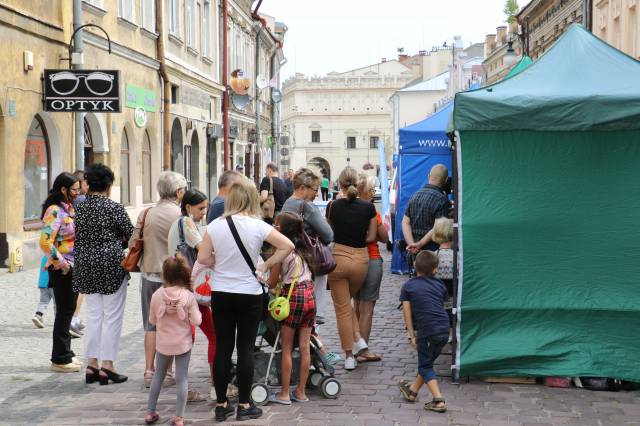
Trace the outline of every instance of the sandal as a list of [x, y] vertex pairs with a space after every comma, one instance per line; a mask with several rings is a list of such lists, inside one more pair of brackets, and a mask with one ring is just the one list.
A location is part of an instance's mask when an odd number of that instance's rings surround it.
[[159, 419], [160, 418], [157, 412], [149, 412], [145, 417], [144, 422], [145, 420], [145, 424], [150, 425], [156, 423]]
[[[443, 413], [447, 411], [445, 400], [442, 398], [433, 398], [433, 400], [427, 403], [425, 403], [424, 408], [426, 410], [432, 411], [440, 413]], [[441, 406], [437, 405], [439, 404], [443, 404]]]
[[179, 417], [177, 416], [173, 418], [170, 424], [172, 425], [170, 426], [184, 426], [184, 421], [183, 417]]
[[144, 373], [144, 384], [145, 388], [150, 388], [155, 372], [156, 371], [150, 370], [146, 370]]
[[[398, 385], [399, 385], [400, 391], [405, 401], [412, 403], [416, 401], [417, 399], [417, 393], [411, 390], [411, 382], [406, 380], [402, 380], [404, 381], [400, 381]], [[425, 404], [425, 408], [426, 410], [426, 406]]]
[[163, 382], [162, 385], [162, 387], [170, 387], [175, 385], [176, 383], [176, 381], [173, 375], [173, 372], [169, 371], [167, 371]]
[[201, 395], [198, 391], [194, 390], [188, 390], [187, 403], [194, 403], [206, 401], [206, 398]]
[[359, 362], [374, 362], [381, 361], [382, 357], [379, 355], [374, 353], [367, 350], [365, 350], [362, 354], [358, 355], [356, 359]]

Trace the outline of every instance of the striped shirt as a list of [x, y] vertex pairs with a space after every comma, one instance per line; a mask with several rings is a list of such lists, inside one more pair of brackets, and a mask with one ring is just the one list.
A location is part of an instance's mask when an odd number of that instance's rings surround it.
[[433, 228], [435, 219], [441, 217], [448, 217], [449, 207], [449, 203], [448, 199], [442, 190], [438, 187], [433, 185], [427, 184], [413, 195], [410, 200], [407, 208], [405, 214], [410, 220], [414, 241], [418, 241]]

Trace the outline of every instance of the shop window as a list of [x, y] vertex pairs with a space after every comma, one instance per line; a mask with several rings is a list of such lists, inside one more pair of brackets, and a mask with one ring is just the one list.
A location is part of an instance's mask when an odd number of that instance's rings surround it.
[[192, 150], [190, 145], [184, 145], [184, 172], [183, 174], [187, 181], [187, 187], [190, 189], [192, 186], [192, 174], [191, 176], [192, 165], [191, 163], [192, 159], [191, 154]]
[[32, 121], [27, 136], [24, 155], [24, 217], [25, 221], [39, 221], [41, 214], [41, 206], [48, 194], [50, 183], [50, 162], [49, 142], [42, 122], [37, 115]]
[[348, 136], [347, 139], [347, 149], [355, 149], [356, 147], [356, 137], [354, 136]]
[[86, 169], [87, 166], [94, 163], [94, 147], [91, 129], [88, 122], [86, 118], [84, 120], [84, 168]]
[[191, 164], [190, 175], [191, 184], [197, 188], [199, 187], [199, 140], [197, 132], [194, 131], [192, 135], [190, 150], [190, 162]]
[[184, 161], [183, 150], [182, 131], [180, 121], [176, 118], [173, 123], [173, 126], [171, 132], [171, 169], [174, 171], [184, 175]]
[[123, 129], [121, 148], [120, 175], [121, 201], [122, 205], [131, 205], [130, 188], [130, 182], [129, 165], [130, 161], [129, 140], [127, 130]]
[[150, 138], [148, 132], [145, 132], [142, 148], [142, 168], [143, 198], [143, 202], [148, 203], [152, 201], [152, 174], [151, 151], [151, 145]]

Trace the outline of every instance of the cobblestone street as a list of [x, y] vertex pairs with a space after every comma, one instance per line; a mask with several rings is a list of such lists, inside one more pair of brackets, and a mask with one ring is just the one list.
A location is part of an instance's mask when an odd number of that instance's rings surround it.
[[[381, 301], [378, 302], [370, 347], [384, 357], [382, 362], [362, 364], [350, 374], [338, 366], [337, 376], [343, 385], [342, 393], [337, 400], [323, 399], [317, 392], [309, 391], [311, 402], [287, 407], [266, 406], [263, 419], [242, 424], [317, 425], [331, 424], [338, 425], [446, 425], [602, 425], [640, 424], [640, 394], [636, 392], [593, 392], [575, 389], [556, 389], [535, 385], [489, 384], [479, 380], [463, 381], [462, 385], [452, 385], [448, 378], [443, 379], [442, 389], [448, 405], [447, 414], [427, 413], [421, 406], [429, 399], [424, 388], [417, 404], [404, 403], [396, 386], [399, 379], [413, 377], [416, 370], [416, 357], [406, 339], [400, 311], [396, 309], [400, 285], [405, 278], [389, 274], [387, 258]], [[70, 424], [143, 424], [147, 395], [142, 383], [143, 361], [141, 323], [139, 309], [139, 276], [135, 276], [129, 287], [121, 349], [121, 358], [117, 365], [122, 373], [129, 375], [129, 381], [120, 385], [101, 386], [84, 384], [82, 374], [55, 374], [48, 371], [53, 307], [45, 315], [46, 329], [35, 329], [30, 320], [37, 301], [36, 270], [21, 273], [0, 275], [0, 290], [3, 300], [3, 308], [0, 314], [2, 353], [0, 357], [0, 424], [12, 425], [27, 424], [65, 425]], [[206, 339], [199, 331], [191, 362], [190, 386], [205, 395], [209, 395], [208, 367], [206, 363]], [[214, 424], [210, 401], [187, 406], [186, 424]], [[174, 387], [161, 394], [158, 408], [163, 422], [168, 422], [174, 410]], [[339, 350], [334, 321], [329, 321], [322, 331], [323, 341], [329, 350]], [[442, 355], [439, 360], [439, 373], [448, 374], [449, 355]], [[82, 338], [73, 340], [73, 350], [82, 356]]]

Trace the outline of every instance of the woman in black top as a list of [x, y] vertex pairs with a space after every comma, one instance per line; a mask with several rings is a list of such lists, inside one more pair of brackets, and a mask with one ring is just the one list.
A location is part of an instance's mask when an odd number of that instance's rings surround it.
[[336, 313], [338, 329], [342, 347], [345, 352], [345, 369], [352, 370], [356, 367], [355, 355], [367, 349], [367, 344], [360, 336], [358, 319], [352, 306], [351, 299], [363, 284], [367, 273], [369, 257], [368, 256], [367, 243], [375, 240], [377, 228], [375, 208], [372, 203], [357, 199], [358, 193], [357, 189], [358, 175], [354, 168], [346, 167], [339, 176], [339, 184], [343, 197], [330, 203], [327, 209], [327, 218], [334, 231], [334, 244], [333, 252], [337, 265], [335, 270], [329, 274], [328, 281]]
[[[88, 359], [86, 373], [86, 383], [99, 382], [107, 385], [109, 380], [118, 383], [126, 381], [128, 377], [116, 373], [113, 363], [117, 357], [124, 312], [129, 275], [120, 265], [124, 255], [123, 251], [134, 229], [130, 219], [123, 206], [109, 198], [114, 175], [110, 168], [102, 164], [93, 164], [88, 166], [85, 175], [89, 188], [86, 200], [78, 206], [76, 214], [76, 255], [75, 272], [73, 278], [74, 290], [86, 295], [87, 325], [85, 335], [85, 351]], [[98, 360], [102, 360], [102, 369], [98, 364]]]

